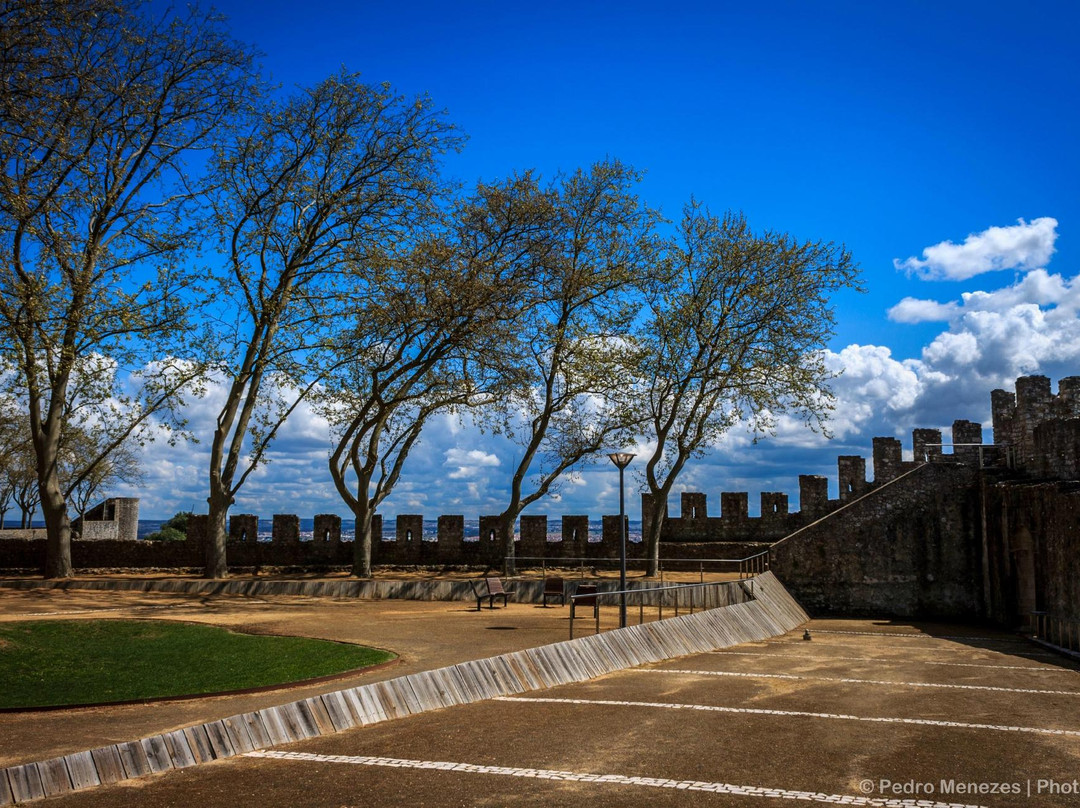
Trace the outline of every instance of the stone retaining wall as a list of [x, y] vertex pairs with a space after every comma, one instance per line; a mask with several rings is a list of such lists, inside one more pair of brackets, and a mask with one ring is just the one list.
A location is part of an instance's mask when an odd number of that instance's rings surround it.
[[[15, 579], [0, 582], [0, 587], [21, 590], [103, 591], [152, 592], [199, 595], [278, 596], [301, 596], [382, 600], [393, 599], [432, 601], [475, 601], [476, 597], [469, 580], [404, 581], [351, 579], [330, 581], [169, 579], [155, 580], [133, 579], [84, 579], [38, 580]], [[539, 579], [505, 579], [511, 600], [520, 603], [543, 603], [544, 581]], [[665, 593], [661, 605], [702, 608], [701, 587], [687, 586], [680, 590]], [[567, 579], [564, 587], [568, 599], [582, 583], [594, 585], [600, 593], [618, 591], [617, 581], [591, 579], [585, 580]], [[705, 607], [709, 608], [743, 602], [738, 588], [709, 586], [709, 590], [724, 592], [722, 601], [711, 593]], [[657, 581], [627, 581], [627, 590], [652, 589], [660, 585]]]

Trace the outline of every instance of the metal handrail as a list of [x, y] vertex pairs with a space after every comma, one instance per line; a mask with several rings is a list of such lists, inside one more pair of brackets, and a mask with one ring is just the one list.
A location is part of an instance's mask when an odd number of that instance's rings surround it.
[[759, 553], [740, 560], [740, 579], [758, 574], [767, 571], [770, 565], [771, 549], [767, 549]]
[[[987, 468], [985, 450], [990, 449], [995, 451], [1004, 450], [1004, 457], [1006, 468], [1015, 469], [1016, 465], [1016, 447], [1008, 444], [960, 443], [925, 443], [925, 447], [949, 447], [978, 448], [979, 468]], [[922, 462], [943, 462], [956, 460], [955, 450], [953, 455], [945, 455], [943, 453], [936, 455], [925, 454]], [[941, 458], [935, 461], [931, 458]]]
[[[675, 584], [657, 587], [599, 591], [570, 595], [571, 605], [569, 623], [570, 640], [574, 635], [575, 609], [578, 599], [593, 598], [595, 603], [594, 609], [595, 629], [596, 633], [600, 632], [599, 602], [601, 597], [637, 596], [639, 601], [639, 624], [644, 622], [644, 611], [645, 595], [661, 594], [656, 603], [658, 610], [658, 620], [663, 620], [663, 593], [668, 592], [726, 586], [734, 582], [728, 581], [718, 582]], [[679, 598], [677, 593], [674, 599], [674, 616], [679, 616]], [[690, 614], [694, 614], [695, 600], [691, 591], [690, 606]], [[753, 578], [749, 581], [751, 596], [753, 593]], [[703, 595], [701, 608], [706, 609], [705, 599]]]
[[1033, 636], [1049, 644], [1068, 651], [1080, 651], [1080, 620], [1061, 617], [1042, 611], [1034, 611], [1030, 613], [1033, 618]]
[[[663, 579], [663, 562], [676, 562], [680, 564], [690, 564], [697, 562], [699, 566], [700, 583], [704, 583], [704, 564], [727, 564], [738, 565], [740, 580], [768, 570], [770, 550], [766, 549], [758, 553], [742, 558], [658, 558], [661, 583]], [[580, 577], [585, 578], [584, 569], [586, 564], [617, 563], [619, 559], [602, 557], [565, 557], [551, 558], [544, 556], [514, 556], [514, 562], [540, 562], [544, 579], [549, 561], [554, 566], [569, 564], [579, 566]], [[629, 563], [645, 563], [648, 559], [628, 559]]]

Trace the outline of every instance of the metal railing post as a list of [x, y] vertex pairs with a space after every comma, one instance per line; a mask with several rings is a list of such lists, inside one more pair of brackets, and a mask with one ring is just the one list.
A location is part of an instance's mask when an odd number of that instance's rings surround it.
[[[659, 587], [590, 592], [583, 595], [576, 593], [572, 596], [568, 630], [570, 639], [574, 638], [575, 631], [576, 611], [580, 598], [585, 597], [591, 599], [594, 610], [594, 632], [599, 634], [601, 630], [600, 604], [603, 597], [637, 598], [639, 610], [638, 625], [645, 623], [644, 611], [646, 598], [650, 599], [650, 605], [657, 609], [657, 622], [664, 619], [664, 600], [670, 593], [675, 618], [686, 612], [690, 615], [713, 608], [732, 605], [735, 601], [730, 586], [734, 581], [706, 582], [675, 584]], [[751, 578], [750, 593], [753, 598], [753, 582]], [[697, 593], [701, 589], [700, 603]]]

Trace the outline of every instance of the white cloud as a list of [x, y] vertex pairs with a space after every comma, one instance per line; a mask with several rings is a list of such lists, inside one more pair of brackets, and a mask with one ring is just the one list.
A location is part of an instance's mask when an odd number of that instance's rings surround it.
[[1054, 317], [1036, 305], [1024, 303], [1002, 311], [978, 310], [968, 312], [952, 324], [949, 331], [940, 335], [923, 350], [924, 362], [956, 375], [969, 370], [980, 377], [1011, 379], [1018, 375], [1033, 373], [1050, 366], [1073, 363], [1080, 359], [1080, 322], [1074, 314], [1068, 318]]
[[940, 317], [948, 323], [947, 329], [932, 339], [922, 350], [920, 359], [912, 366], [924, 379], [936, 373], [937, 394], [952, 393], [943, 387], [949, 380], [970, 385], [976, 383], [998, 384], [1007, 383], [1019, 375], [1037, 372], [1049, 373], [1068, 372], [1080, 358], [1080, 276], [1068, 278], [1036, 268], [1014, 283], [996, 290], [963, 292], [959, 301], [940, 302], [907, 298], [890, 310], [890, 318], [902, 322], [923, 322]]
[[906, 297], [888, 310], [887, 317], [895, 322], [914, 324], [924, 322], [946, 321], [950, 320], [960, 305], [954, 302], [946, 303], [940, 303], [936, 301]]
[[1071, 314], [1080, 309], [1080, 278], [1066, 279], [1057, 274], [1050, 275], [1045, 269], [1038, 269], [1028, 273], [1019, 281], [1013, 285], [992, 291], [976, 291], [962, 293], [963, 310], [968, 311], [1006, 311], [1022, 304], [1034, 304], [1039, 306], [1056, 307]]
[[1010, 389], [1017, 376], [1039, 373], [1054, 378], [1075, 374], [1080, 363], [1080, 276], [1066, 277], [1038, 268], [1000, 289], [966, 291], [955, 301], [904, 299], [890, 310], [891, 320], [910, 323], [944, 321], [945, 327], [925, 344], [918, 357], [897, 361], [884, 346], [851, 346], [829, 357], [830, 367], [845, 370], [834, 386], [839, 400], [834, 427], [841, 437], [862, 434], [865, 443], [874, 435], [903, 434], [913, 426], [946, 427], [957, 417], [983, 422], [989, 428], [989, 391], [998, 387]]
[[445, 452], [445, 466], [453, 469], [448, 475], [448, 479], [462, 479], [475, 477], [484, 468], [500, 467], [501, 462], [498, 456], [492, 453], [477, 449], [463, 449], [459, 447], [452, 447]]
[[902, 411], [910, 408], [921, 393], [921, 381], [910, 361], [900, 361], [894, 358], [889, 347], [873, 345], [849, 345], [839, 353], [827, 352], [826, 359], [828, 367], [842, 374], [831, 384], [838, 400], [837, 413], [833, 420], [833, 428], [841, 434], [857, 429], [876, 413], [883, 411]]
[[1044, 266], [1053, 254], [1058, 221], [1049, 217], [1040, 217], [1029, 223], [1020, 218], [1017, 225], [1005, 227], [991, 227], [980, 233], [968, 235], [962, 244], [945, 241], [923, 249], [923, 259], [912, 257], [902, 260], [894, 259], [894, 266], [898, 269], [927, 280], [964, 280], [986, 272], [1009, 269], [1030, 270]]

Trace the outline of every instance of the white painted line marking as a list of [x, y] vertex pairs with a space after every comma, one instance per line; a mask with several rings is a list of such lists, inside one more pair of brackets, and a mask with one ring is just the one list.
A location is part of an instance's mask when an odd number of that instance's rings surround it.
[[997, 637], [966, 635], [932, 635], [919, 633], [899, 632], [886, 632], [833, 630], [814, 628], [810, 633], [868, 636], [883, 636], [910, 639], [922, 639], [933, 640], [937, 639], [993, 642], [1013, 644], [1027, 644], [1026, 640], [1008, 637]]
[[1057, 672], [1075, 674], [1076, 670], [1070, 668], [1046, 666], [1018, 666], [972, 663], [883, 658], [879, 657], [821, 656], [794, 654], [745, 652], [722, 650], [708, 652], [720, 656], [726, 655], [749, 656], [771, 658], [797, 658], [806, 661], [824, 662], [839, 661], [854, 661], [880, 663], [896, 662], [906, 664], [949, 666], [1040, 672]]
[[1057, 736], [1080, 737], [1080, 731], [958, 722], [928, 719], [858, 716], [845, 714], [817, 713], [805, 711], [791, 711], [756, 708], [740, 708], [720, 706], [654, 702], [572, 699], [541, 697], [495, 697], [495, 701], [554, 703], [584, 705], [645, 707], [709, 712], [818, 718], [892, 724], [903, 724], [1015, 732]]
[[275, 751], [247, 752], [244, 757], [283, 760], [458, 772], [536, 779], [650, 787], [823, 803], [888, 808], [979, 808], [980, 806], [915, 799], [896, 799], [850, 795], [831, 795], [823, 793], [712, 782], [577, 772], [541, 769], [482, 765], [441, 761], [432, 761], [363, 756], [322, 755], [310, 753]]
[[[1041, 652], [1030, 650], [1025, 650], [1021, 652], [1010, 653], [980, 646], [978, 650], [1009, 657], [1022, 654], [1024, 658], [1033, 657], [1055, 659], [1063, 659], [1060, 654]], [[804, 642], [794, 637], [787, 640], [762, 640], [760, 644], [769, 645], [776, 644], [791, 647], [795, 646], [802, 647], [808, 647]], [[821, 641], [815, 641], [814, 646], [851, 648], [851, 644], [843, 643], [832, 643]], [[951, 647], [938, 647], [930, 650], [937, 652], [946, 653], [956, 650]]]
[[932, 688], [956, 689], [1046, 695], [1080, 696], [1080, 692], [1074, 691], [1013, 688], [996, 686], [943, 683], [910, 682], [815, 676], [788, 674], [744, 672], [712, 671], [659, 668], [653, 669], [630, 669], [639, 673], [673, 673], [706, 676], [783, 679], [790, 680], [822, 681], [844, 683]]

